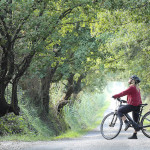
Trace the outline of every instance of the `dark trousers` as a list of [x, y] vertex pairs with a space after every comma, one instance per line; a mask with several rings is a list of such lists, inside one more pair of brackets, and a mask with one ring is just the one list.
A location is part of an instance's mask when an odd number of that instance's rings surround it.
[[126, 114], [130, 112], [132, 112], [132, 116], [134, 121], [137, 123], [138, 121], [139, 116], [138, 112], [140, 111], [140, 106], [126, 105], [121, 106], [118, 110], [118, 115], [119, 117], [123, 117], [125, 113]]

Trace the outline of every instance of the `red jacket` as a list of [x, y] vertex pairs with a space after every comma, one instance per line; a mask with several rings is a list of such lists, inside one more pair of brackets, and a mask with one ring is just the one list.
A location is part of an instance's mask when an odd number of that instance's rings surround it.
[[140, 91], [138, 91], [134, 85], [131, 85], [129, 88], [122, 92], [113, 96], [115, 98], [119, 98], [123, 96], [127, 95], [127, 103], [130, 105], [137, 106], [141, 104], [142, 104]]

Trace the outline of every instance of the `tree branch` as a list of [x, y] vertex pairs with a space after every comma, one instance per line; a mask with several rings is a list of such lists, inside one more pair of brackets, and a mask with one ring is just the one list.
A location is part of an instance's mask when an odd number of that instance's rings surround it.
[[91, 22], [87, 20], [88, 21], [80, 20], [80, 21], [72, 22], [65, 23], [63, 24], [59, 24], [61, 25], [74, 24], [87, 22], [90, 23], [96, 23], [101, 21], [93, 21]]
[[2, 16], [0, 16], [0, 18], [2, 22], [2, 24], [6, 32], [2, 31], [3, 30], [0, 31], [3, 36], [5, 36], [5, 32], [6, 34], [6, 36], [8, 40], [10, 40], [8, 32], [8, 28], [4, 20], [4, 17]]
[[2, 57], [1, 65], [0, 76], [0, 83], [3, 79], [4, 80], [5, 77], [7, 72], [8, 58], [8, 53], [7, 52], [3, 52]]
[[29, 66], [31, 62], [34, 55], [35, 55], [36, 51], [33, 51], [29, 53], [30, 54], [26, 56], [19, 66], [18, 73], [16, 74], [14, 79], [12, 80], [16, 80], [16, 79], [21, 77]]
[[24, 21], [20, 24], [19, 24], [18, 28], [15, 33], [13, 38], [12, 39], [12, 43], [16, 42], [15, 41], [18, 37], [19, 32], [21, 31], [21, 27], [25, 24], [25, 22], [30, 16], [29, 14], [27, 17], [23, 19]]
[[9, 51], [8, 54], [8, 61], [7, 72], [5, 80], [6, 84], [8, 84], [12, 78], [14, 73], [14, 53], [11, 51]]
[[[85, 5], [85, 3], [80, 4], [76, 5], [75, 6], [66, 10], [59, 16], [59, 20], [61, 20], [65, 17], [70, 13], [72, 12], [72, 10], [80, 6]], [[57, 24], [59, 22], [58, 20]]]
[[[24, 19], [22, 19], [23, 20], [23, 22], [19, 24], [18, 28], [15, 33], [13, 38], [13, 36], [12, 43], [14, 43], [16, 39], [18, 39], [18, 35], [21, 30], [22, 26], [26, 23], [26, 21], [31, 15], [33, 13], [33, 11], [37, 9], [37, 7], [35, 7], [35, 2], [32, 7], [33, 9], [32, 9], [32, 12], [30, 12], [30, 14], [28, 14]], [[39, 16], [42, 16], [45, 9], [46, 7], [46, 3], [44, 3], [43, 9], [41, 10], [41, 12], [39, 13]], [[38, 0], [37, 3], [41, 3], [43, 0]], [[35, 1], [36, 2], [36, 1]], [[20, 38], [20, 37], [19, 38]]]

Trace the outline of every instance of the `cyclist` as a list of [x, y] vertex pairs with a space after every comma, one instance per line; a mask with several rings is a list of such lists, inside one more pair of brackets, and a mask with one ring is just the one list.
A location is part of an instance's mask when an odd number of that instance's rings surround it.
[[[123, 115], [126, 114], [130, 112], [132, 112], [133, 119], [136, 123], [138, 122], [138, 118], [139, 116], [137, 112], [140, 111], [140, 104], [142, 104], [140, 90], [138, 86], [138, 85], [141, 81], [136, 75], [132, 75], [134, 76], [131, 76], [128, 82], [129, 84], [129, 88], [128, 88], [124, 91], [121, 92], [121, 93], [111, 96], [116, 99], [117, 98], [119, 98], [123, 96], [127, 95], [127, 105], [121, 106], [118, 110], [118, 116], [121, 117], [125, 124], [125, 132], [128, 129], [131, 124], [131, 122], [127, 121], [126, 117]], [[138, 128], [137, 124], [132, 124], [132, 126], [133, 126], [135, 130], [132, 136], [127, 139], [137, 139], [137, 131], [139, 131], [139, 126]]]

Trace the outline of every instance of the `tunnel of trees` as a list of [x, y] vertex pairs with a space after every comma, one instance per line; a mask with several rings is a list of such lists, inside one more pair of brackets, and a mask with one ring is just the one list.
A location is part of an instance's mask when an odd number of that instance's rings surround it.
[[[63, 111], [66, 105], [72, 107], [79, 99], [79, 95], [86, 92], [88, 94], [96, 92], [102, 93], [108, 81], [125, 81], [130, 75], [135, 74], [139, 76], [142, 80], [141, 87], [144, 100], [150, 97], [150, 34], [150, 4], [149, 0], [73, 0], [22, 0], [1, 0], [0, 3], [0, 111], [1, 121], [6, 121], [5, 116], [12, 111], [16, 115], [21, 115], [27, 110], [35, 109], [34, 115], [51, 129], [56, 136], [69, 128], [63, 116]], [[57, 92], [59, 89], [59, 95]]]

